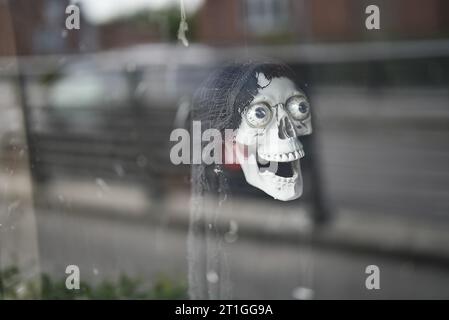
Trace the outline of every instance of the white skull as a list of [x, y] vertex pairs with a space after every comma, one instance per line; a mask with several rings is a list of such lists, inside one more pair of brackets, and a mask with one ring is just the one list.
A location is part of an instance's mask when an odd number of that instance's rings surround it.
[[284, 201], [296, 199], [302, 195], [303, 185], [300, 167], [300, 160], [304, 155], [303, 147], [298, 138], [300, 136], [312, 133], [310, 108], [304, 93], [297, 89], [292, 81], [285, 77], [279, 77], [268, 80], [263, 73], [256, 74], [260, 89], [250, 104], [242, 113], [242, 120], [236, 134], [237, 150], [236, 155], [248, 183], [277, 199]]

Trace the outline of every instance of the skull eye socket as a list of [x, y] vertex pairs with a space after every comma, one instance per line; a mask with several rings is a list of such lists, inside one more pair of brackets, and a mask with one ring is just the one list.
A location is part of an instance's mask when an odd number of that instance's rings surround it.
[[250, 126], [259, 128], [267, 125], [271, 119], [272, 114], [271, 110], [267, 104], [263, 103], [257, 103], [253, 105], [252, 105], [246, 110], [245, 115], [247, 121]]
[[310, 106], [307, 100], [304, 96], [298, 95], [299, 96], [294, 96], [288, 99], [286, 105], [289, 112], [296, 120], [301, 120], [305, 119], [309, 115], [310, 107]]

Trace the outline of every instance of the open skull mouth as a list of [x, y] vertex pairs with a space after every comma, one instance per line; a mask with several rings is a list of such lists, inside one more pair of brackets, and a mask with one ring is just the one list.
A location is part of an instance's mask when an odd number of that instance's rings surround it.
[[264, 176], [271, 177], [274, 182], [293, 183], [298, 179], [300, 167], [299, 159], [304, 155], [303, 151], [296, 151], [294, 152], [283, 155], [285, 156], [280, 156], [281, 160], [279, 161], [270, 161], [266, 159], [274, 157], [264, 157], [265, 159], [259, 156], [257, 160], [257, 165], [259, 169], [259, 173]]
[[[286, 153], [261, 153], [249, 147], [247, 157], [243, 156], [244, 152], [237, 152], [238, 158], [248, 183], [258, 188], [277, 199], [284, 201], [292, 200], [298, 198], [302, 193], [302, 179], [300, 165], [300, 159], [305, 153], [299, 148], [294, 151]], [[242, 150], [246, 146], [242, 146], [237, 150]]]

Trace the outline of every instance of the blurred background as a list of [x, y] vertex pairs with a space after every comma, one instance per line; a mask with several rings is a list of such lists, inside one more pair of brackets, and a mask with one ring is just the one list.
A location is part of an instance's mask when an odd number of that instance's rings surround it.
[[[288, 204], [274, 201], [242, 181], [240, 169], [234, 167], [233, 209], [225, 212], [232, 220], [226, 243], [235, 298], [258, 299], [350, 299], [449, 298], [449, 70], [449, 2], [442, 0], [333, 0], [184, 0], [187, 18], [189, 47], [184, 46], [176, 39], [181, 17], [181, 2], [166, 0], [32, 0], [0, 0], [0, 299], [38, 298], [186, 298], [187, 258], [186, 236], [189, 222], [190, 174], [188, 165], [174, 166], [169, 160], [171, 130], [185, 125], [191, 96], [213, 67], [238, 58], [267, 57], [279, 59], [293, 67], [311, 99], [314, 133], [304, 141], [306, 155], [303, 162], [305, 196]], [[64, 286], [67, 265], [78, 265], [81, 273], [82, 290], [69, 291]], [[372, 3], [380, 7], [380, 30], [365, 29], [365, 8]], [[365, 289], [365, 267], [375, 264], [380, 268], [380, 290]], [[80, 30], [66, 30], [66, 7], [75, 3], [81, 10]]]

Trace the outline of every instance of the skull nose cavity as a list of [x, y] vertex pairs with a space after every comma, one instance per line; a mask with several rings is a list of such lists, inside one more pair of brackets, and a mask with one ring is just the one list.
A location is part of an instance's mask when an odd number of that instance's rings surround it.
[[278, 137], [283, 140], [296, 137], [296, 133], [293, 125], [289, 119], [287, 118], [289, 117], [284, 117], [279, 121], [278, 132]]

